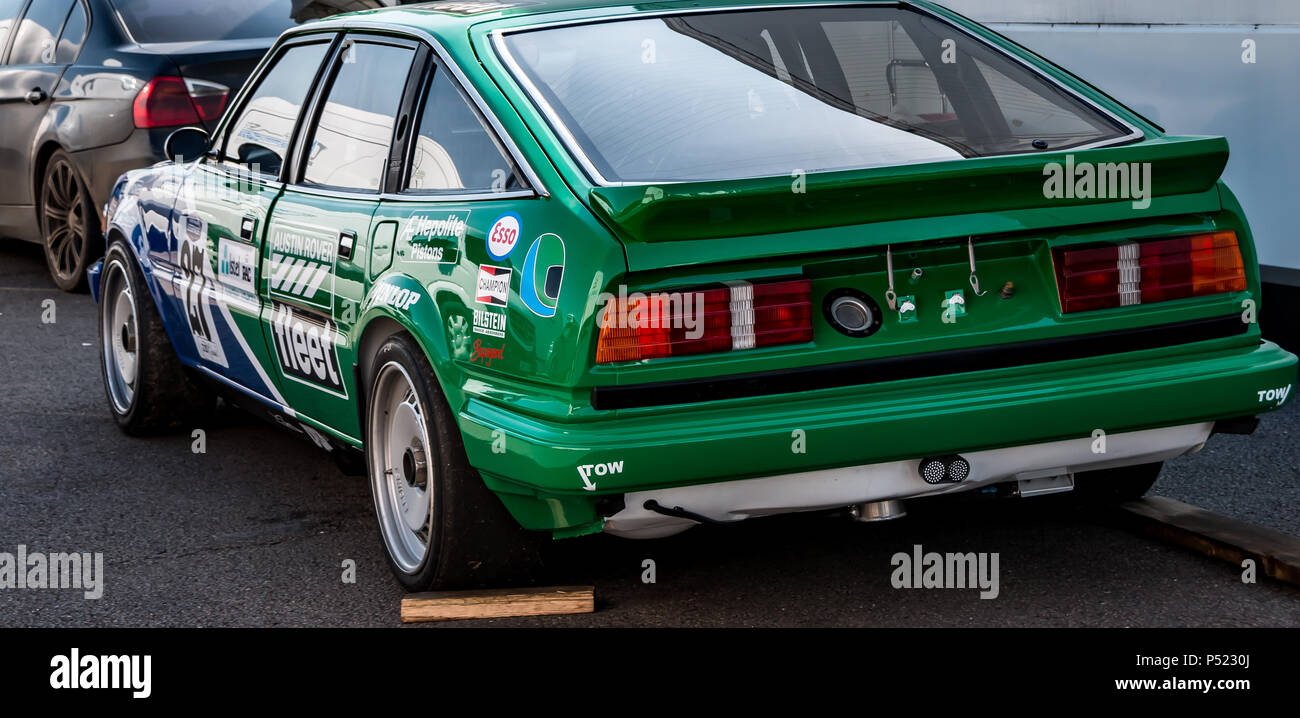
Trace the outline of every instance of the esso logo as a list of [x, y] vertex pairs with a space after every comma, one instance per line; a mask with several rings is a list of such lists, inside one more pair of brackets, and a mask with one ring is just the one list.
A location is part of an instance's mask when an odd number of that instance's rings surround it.
[[486, 245], [489, 255], [496, 260], [502, 260], [509, 256], [517, 244], [520, 234], [520, 219], [518, 215], [513, 213], [507, 213], [495, 220], [488, 232], [486, 238]]

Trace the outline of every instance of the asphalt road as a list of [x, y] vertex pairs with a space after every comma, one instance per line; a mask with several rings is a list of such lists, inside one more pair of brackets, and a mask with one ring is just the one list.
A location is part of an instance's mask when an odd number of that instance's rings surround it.
[[[37, 247], [0, 241], [0, 550], [103, 552], [105, 563], [104, 596], [88, 601], [76, 590], [0, 589], [0, 626], [397, 626], [401, 592], [383, 561], [364, 480], [342, 476], [323, 452], [286, 433], [232, 411], [206, 427], [206, 454], [192, 454], [190, 435], [136, 440], [119, 434], [108, 412], [97, 363], [94, 305], [86, 295], [63, 295], [50, 284]], [[727, 528], [702, 527], [663, 541], [636, 542], [603, 536], [557, 542], [552, 560], [555, 584], [595, 584], [599, 607], [590, 615], [468, 622], [443, 625], [558, 626], [1300, 626], [1300, 589], [1269, 581], [1243, 585], [1238, 568], [1125, 531], [1111, 515], [1082, 511], [1046, 496], [1036, 499], [942, 504], [916, 502], [905, 520], [868, 526], [822, 515], [771, 518]], [[1169, 463], [1154, 492], [1300, 536], [1300, 486], [1295, 449], [1299, 412], [1295, 405], [1266, 417], [1254, 437], [1216, 436], [1204, 451]], [[999, 596], [983, 601], [976, 590], [894, 589], [891, 556], [920, 544], [925, 551], [996, 552], [999, 557]], [[356, 583], [341, 581], [344, 559], [356, 561]], [[656, 583], [641, 582], [645, 559], [655, 561]], [[41, 322], [46, 299], [54, 299], [55, 323]]]

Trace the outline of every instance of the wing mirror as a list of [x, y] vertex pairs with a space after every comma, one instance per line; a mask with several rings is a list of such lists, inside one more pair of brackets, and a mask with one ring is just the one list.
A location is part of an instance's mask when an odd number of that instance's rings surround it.
[[163, 146], [164, 154], [170, 161], [178, 161], [193, 160], [198, 158], [209, 150], [209, 137], [207, 132], [201, 128], [195, 127], [183, 127], [171, 133], [166, 139]]

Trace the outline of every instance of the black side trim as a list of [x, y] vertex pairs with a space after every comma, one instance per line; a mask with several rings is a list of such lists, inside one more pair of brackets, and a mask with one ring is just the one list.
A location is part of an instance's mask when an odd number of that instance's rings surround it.
[[620, 386], [603, 386], [592, 389], [592, 406], [599, 410], [683, 404], [755, 396], [801, 392], [837, 387], [869, 384], [967, 372], [998, 369], [1153, 349], [1246, 334], [1248, 326], [1237, 314], [1228, 316], [1093, 334], [859, 361], [820, 366], [726, 377]]

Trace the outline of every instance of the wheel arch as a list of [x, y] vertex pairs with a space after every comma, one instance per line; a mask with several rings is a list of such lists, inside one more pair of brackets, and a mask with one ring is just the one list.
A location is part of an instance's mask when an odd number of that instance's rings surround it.
[[[109, 228], [104, 240], [104, 252], [106, 258], [109, 247], [117, 239], [121, 239], [122, 243], [126, 246], [132, 260], [140, 270], [148, 289], [148, 293], [154, 303], [154, 308], [164, 320], [164, 326], [167, 330], [170, 338], [171, 329], [165, 320], [166, 315], [163, 311], [162, 297], [153, 276], [153, 272], [147, 261], [141, 253], [136, 239], [127, 236], [119, 227], [114, 226]], [[104, 299], [101, 294], [100, 301]]]
[[[363, 443], [365, 438], [369, 392], [368, 379], [371, 373], [373, 360], [387, 339], [400, 334], [408, 335], [424, 355], [433, 370], [433, 381], [447, 402], [453, 416], [457, 416], [461, 395], [454, 377], [455, 370], [450, 368], [451, 352], [442, 331], [429, 331], [443, 326], [441, 312], [417, 281], [406, 275], [389, 275], [371, 288], [362, 321], [358, 323], [356, 362], [354, 367], [358, 398], [356, 404]], [[384, 283], [419, 294], [420, 299], [404, 310], [376, 301], [375, 296], [384, 296], [377, 291]]]
[[356, 384], [358, 391], [357, 411], [364, 441], [366, 405], [369, 399], [368, 377], [373, 360], [380, 348], [387, 339], [401, 333], [410, 333], [406, 327], [391, 317], [381, 315], [375, 317], [363, 327], [358, 342], [356, 372]]
[[[42, 186], [49, 163], [55, 152], [62, 151], [74, 159], [72, 166], [83, 186], [89, 194], [90, 185], [86, 178], [85, 174], [75, 160], [75, 156], [55, 138], [48, 138], [39, 144], [33, 156], [32, 171], [29, 181], [32, 192], [34, 218], [40, 228], [41, 223]], [[96, 207], [96, 214], [100, 222], [100, 234], [104, 235], [104, 219], [101, 213], [103, 208]], [[105, 248], [107, 245], [107, 238], [105, 234]]]
[[39, 225], [41, 217], [41, 211], [42, 197], [41, 186], [44, 179], [44, 175], [50, 159], [56, 151], [63, 149], [59, 143], [52, 139], [48, 139], [38, 147], [33, 156], [32, 171], [29, 181], [32, 192], [35, 220]]

